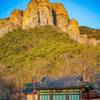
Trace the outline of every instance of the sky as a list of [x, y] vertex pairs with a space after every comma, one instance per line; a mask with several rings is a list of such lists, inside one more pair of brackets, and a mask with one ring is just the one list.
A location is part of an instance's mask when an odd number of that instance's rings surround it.
[[[68, 12], [71, 19], [74, 18], [78, 20], [80, 26], [86, 26], [94, 28], [96, 28], [100, 29], [100, 0], [49, 0], [52, 2], [59, 2], [63, 3], [65, 7]], [[11, 12], [15, 9], [20, 9], [25, 10], [25, 9], [27, 5], [30, 0], [0, 0], [0, 18], [4, 18], [9, 16]]]

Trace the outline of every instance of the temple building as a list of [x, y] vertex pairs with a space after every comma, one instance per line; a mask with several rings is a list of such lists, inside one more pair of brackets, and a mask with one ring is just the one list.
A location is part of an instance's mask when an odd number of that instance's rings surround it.
[[[80, 76], [76, 76], [78, 77], [67, 77], [55, 78], [45, 77], [39, 82], [29, 83], [25, 83], [24, 87], [23, 92], [26, 97], [26, 100], [90, 100], [95, 97], [94, 96], [94, 95], [97, 96], [93, 93], [97, 93], [96, 94], [98, 93], [93, 91], [92, 92], [93, 88], [92, 84], [88, 83], [89, 82], [84, 82]], [[100, 94], [97, 95], [100, 96]]]

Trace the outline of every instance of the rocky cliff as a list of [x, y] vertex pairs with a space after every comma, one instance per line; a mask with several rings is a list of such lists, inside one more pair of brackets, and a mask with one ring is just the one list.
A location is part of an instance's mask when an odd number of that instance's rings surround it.
[[37, 26], [52, 25], [53, 27], [53, 22], [52, 9], [51, 5], [48, 0], [32, 0], [28, 5], [26, 9], [23, 14], [23, 24], [22, 27], [25, 28], [23, 29]]
[[19, 27], [23, 26], [22, 25], [23, 11], [21, 10], [14, 10], [11, 14], [9, 18], [1, 19], [0, 20], [0, 36], [2, 36], [7, 33], [19, 28]]
[[65, 9], [63, 5], [64, 4], [58, 3], [50, 3], [49, 0], [31, 0], [28, 5], [25, 11], [19, 10], [14, 10], [11, 14], [9, 18], [3, 19], [0, 20], [0, 36], [2, 36], [6, 33], [7, 33], [19, 28], [19, 27], [25, 29], [37, 27], [42, 26], [48, 25], [59, 28], [59, 29], [68, 34], [70, 38], [78, 42], [83, 44], [87, 44], [92, 45], [90, 44], [97, 45], [100, 41], [95, 40], [94, 38], [90, 39], [86, 36], [84, 35], [80, 35], [78, 23], [75, 19], [72, 19], [70, 20], [68, 13]]
[[64, 4], [57, 3], [53, 3], [51, 4], [53, 9], [53, 13], [54, 25], [62, 30], [62, 31], [67, 32], [67, 28], [70, 21], [68, 13], [65, 9], [63, 5]]

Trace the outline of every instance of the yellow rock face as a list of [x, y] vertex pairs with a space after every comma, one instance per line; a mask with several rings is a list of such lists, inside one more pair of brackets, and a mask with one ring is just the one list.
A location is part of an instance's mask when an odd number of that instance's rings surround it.
[[38, 10], [37, 3], [38, 2], [30, 2], [27, 7], [27, 8], [23, 14], [23, 26], [24, 30], [26, 28], [31, 28], [37, 26], [39, 26], [38, 21], [38, 12], [37, 8]]
[[[13, 25], [13, 27], [16, 26], [16, 27], [20, 27], [24, 29], [28, 28], [32, 28], [41, 26], [48, 25], [54, 26], [59, 28], [63, 31], [66, 32], [67, 30], [68, 25], [70, 20], [68, 14], [68, 13], [65, 9], [63, 5], [64, 4], [56, 3], [50, 3], [49, 0], [31, 0], [28, 5], [25, 11], [18, 10], [14, 10], [11, 14], [9, 18], [6, 20], [4, 20], [0, 21], [0, 25], [3, 26], [1, 27], [9, 25], [9, 27]], [[5, 29], [4, 27], [3, 29]]]
[[63, 31], [66, 32], [67, 30], [68, 25], [70, 20], [68, 13], [65, 9], [63, 5], [64, 4], [58, 3], [53, 3], [51, 4], [54, 11], [54, 15], [55, 19], [54, 21], [56, 21], [55, 24], [55, 25]]
[[12, 31], [22, 26], [22, 22], [23, 12], [22, 10], [16, 10], [12, 12], [10, 16], [10, 17], [3, 19], [0, 20], [0, 36], [2, 36], [7, 33]]
[[13, 24], [20, 26], [22, 26], [23, 11], [21, 10], [14, 10], [11, 14], [10, 18], [10, 22]]
[[53, 26], [53, 19], [52, 12], [52, 8], [50, 4], [51, 3], [43, 2], [45, 3], [40, 3], [38, 4], [39, 18], [40, 22], [40, 26], [49, 25]]
[[37, 26], [52, 25], [53, 25], [52, 9], [51, 5], [50, 4], [49, 2], [48, 4], [48, 0], [32, 0], [34, 1], [30, 2], [25, 12], [24, 11], [23, 20], [23, 28], [28, 28]]
[[60, 14], [61, 14], [67, 17], [68, 19], [69, 17], [68, 12], [66, 11], [63, 5], [64, 4], [58, 3], [51, 3], [52, 6], [54, 10], [57, 15]]
[[69, 24], [69, 31], [75, 33], [79, 34], [79, 28], [77, 20], [73, 19], [72, 19]]
[[70, 22], [67, 30], [68, 30], [68, 33], [69, 35], [72, 39], [77, 41], [80, 37], [79, 31], [78, 22], [74, 19], [73, 18]]
[[75, 19], [72, 19], [69, 24], [68, 31], [68, 33], [71, 39], [73, 39], [73, 40], [78, 42], [82, 44], [89, 45], [95, 45], [95, 47], [98, 43], [99, 44], [97, 40], [93, 38], [90, 38], [90, 39], [86, 36], [88, 35], [80, 35], [78, 23]]

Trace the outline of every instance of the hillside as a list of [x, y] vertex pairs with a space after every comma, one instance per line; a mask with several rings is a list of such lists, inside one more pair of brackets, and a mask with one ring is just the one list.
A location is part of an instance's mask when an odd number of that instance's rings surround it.
[[[49, 74], [53, 73], [55, 75], [56, 71], [59, 70], [58, 73], [62, 75], [63, 74], [81, 74], [80, 69], [78, 69], [79, 65], [77, 64], [83, 64], [80, 66], [85, 67], [90, 67], [90, 65], [95, 68], [100, 62], [100, 46], [95, 46], [97, 47], [91, 46], [87, 46], [79, 44], [69, 39], [68, 35], [65, 34], [59, 30], [55, 29], [49, 26], [43, 26], [45, 27], [36, 28], [28, 30], [24, 30], [20, 29], [10, 33], [6, 34], [4, 37], [0, 38], [0, 63], [1, 65], [5, 65], [5, 70], [6, 68], [8, 72], [5, 74], [9, 74], [17, 76], [21, 78], [22, 77], [24, 78], [24, 76], [26, 81], [28, 77], [29, 79], [33, 76], [30, 75], [37, 75], [37, 71], [42, 70], [41, 72], [42, 72], [40, 76], [42, 75]], [[77, 69], [75, 70], [78, 70], [73, 73], [73, 70], [69, 71], [69, 73], [63, 73], [59, 69], [63, 70], [65, 65], [67, 69], [67, 60], [72, 64], [71, 67]], [[61, 65], [61, 66], [59, 65], [60, 63]]]
[[79, 28], [80, 30], [80, 34], [83, 34], [81, 35], [85, 34], [90, 38], [97, 38], [95, 39], [100, 40], [100, 29], [89, 28], [89, 27], [84, 26], [80, 26]]
[[15, 91], [17, 86], [17, 88], [18, 88], [22, 86], [23, 83], [27, 81], [31, 81], [32, 77], [35, 76], [39, 79], [44, 76], [46, 75], [51, 76], [76, 75], [82, 75], [86, 80], [93, 81], [93, 78], [95, 73], [100, 71], [100, 45], [96, 46], [88, 46], [80, 44], [71, 40], [68, 36], [68, 35], [56, 28], [52, 28], [51, 26], [45, 26], [43, 27], [38, 28], [34, 28], [27, 30], [25, 30], [19, 29], [13, 32], [7, 33], [4, 37], [0, 38], [0, 80], [3, 80], [0, 84], [3, 89], [0, 90], [3, 95], [7, 89], [7, 88], [12, 91], [13, 89], [13, 93], [18, 93]]

